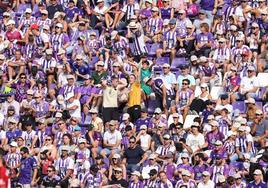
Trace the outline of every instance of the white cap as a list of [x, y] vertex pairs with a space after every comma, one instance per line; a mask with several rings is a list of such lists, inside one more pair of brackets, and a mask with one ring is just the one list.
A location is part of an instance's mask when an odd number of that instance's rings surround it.
[[131, 173], [131, 175], [135, 175], [139, 177], [140, 177], [141, 174], [139, 173], [141, 172], [135, 171]]
[[169, 134], [164, 134], [163, 138], [166, 139], [170, 139], [171, 138]]
[[145, 131], [147, 129], [147, 125], [141, 125], [140, 128], [140, 130], [144, 129]]
[[57, 101], [59, 104], [63, 104], [64, 103], [64, 99], [63, 95], [58, 95], [57, 97]]
[[18, 147], [17, 142], [13, 141], [10, 143], [10, 146], [14, 147]]
[[170, 67], [170, 64], [166, 63], [165, 64], [164, 62], [163, 67]]
[[253, 174], [256, 175], [262, 175], [262, 171], [258, 169], [256, 169]]
[[161, 122], [158, 124], [158, 127], [162, 128], [160, 127], [165, 127], [165, 124]]
[[235, 133], [237, 132], [230, 131], [227, 132], [227, 137], [234, 136], [238, 135]]
[[61, 47], [58, 51], [57, 55], [65, 54], [67, 52], [63, 49]]
[[12, 117], [8, 119], [8, 122], [16, 124], [19, 122], [13, 117]]
[[129, 119], [130, 117], [131, 116], [127, 113], [124, 113], [122, 119], [124, 121]]
[[50, 27], [48, 25], [44, 25], [43, 28], [43, 30], [47, 30], [50, 31]]
[[224, 145], [223, 144], [220, 140], [218, 140], [213, 144], [218, 146], [220, 145]]
[[246, 129], [246, 127], [244, 126], [240, 126], [238, 129], [238, 131], [244, 132]]
[[210, 176], [211, 175], [210, 172], [206, 171], [205, 170], [202, 174], [205, 176]]
[[194, 27], [192, 23], [191, 22], [187, 22], [186, 24], [186, 28], [193, 28]]
[[29, 91], [28, 89], [26, 93], [29, 95], [33, 95], [34, 93], [35, 92], [31, 89], [29, 89]]
[[255, 67], [254, 66], [250, 66], [249, 65], [248, 70], [255, 71]]
[[63, 25], [61, 23], [57, 23], [56, 26], [56, 27], [63, 28]]
[[51, 55], [53, 54], [53, 50], [50, 48], [48, 49], [46, 49], [45, 52], [46, 54]]
[[207, 83], [201, 83], [200, 86], [201, 87], [205, 88], [209, 86], [208, 85]]
[[10, 13], [9, 12], [5, 12], [4, 11], [3, 16], [10, 16]]
[[145, 77], [143, 80], [143, 81], [145, 84], [152, 78], [148, 77]]
[[112, 31], [111, 35], [111, 39], [114, 40], [118, 33], [119, 32], [115, 30], [113, 31]]
[[199, 127], [201, 125], [197, 122], [193, 122], [191, 126], [192, 127]]
[[104, 62], [103, 61], [99, 61], [95, 64], [98, 66], [104, 66]]
[[152, 4], [152, 0], [145, 0], [145, 2], [147, 2], [151, 4]]
[[104, 0], [97, 0], [97, 3], [104, 2]]
[[221, 35], [223, 35], [223, 30], [219, 29], [221, 30], [217, 30], [216, 34]]
[[236, 70], [238, 69], [234, 66], [231, 66], [230, 70], [238, 71]]
[[224, 175], [219, 175], [218, 178], [218, 182], [222, 183], [226, 181], [226, 179]]
[[154, 112], [155, 113], [159, 114], [163, 111], [159, 108], [156, 108]]
[[253, 98], [247, 98], [249, 99], [245, 100], [245, 103], [255, 104], [255, 99]]
[[219, 42], [226, 42], [226, 39], [225, 38], [221, 38], [220, 37]]
[[74, 97], [74, 94], [72, 93], [68, 93], [66, 97], [66, 100], [68, 100], [73, 97]]
[[45, 14], [48, 15], [48, 11], [46, 10], [41, 10], [41, 12], [40, 10], [41, 14]]
[[213, 126], [218, 127], [219, 125], [220, 124], [216, 121], [214, 120], [209, 123], [212, 127]]
[[261, 109], [257, 109], [255, 113], [255, 114], [262, 115], [263, 113], [263, 111]]
[[173, 113], [172, 116], [174, 118], [178, 118], [179, 116], [179, 114], [177, 113]]
[[247, 119], [245, 118], [241, 118], [240, 123], [241, 124], [247, 124]]
[[84, 138], [80, 138], [78, 141], [79, 144], [84, 143], [86, 143], [88, 141]]
[[254, 22], [252, 23], [252, 27], [259, 27], [258, 23]]
[[188, 153], [185, 153], [185, 152], [181, 154], [181, 158], [189, 158], [189, 157]]
[[152, 10], [152, 11], [157, 12], [159, 12], [159, 9], [157, 7], [153, 7]]
[[76, 59], [83, 59], [83, 55], [82, 54], [78, 54], [76, 57]]
[[97, 115], [98, 111], [96, 108], [91, 108], [89, 111], [89, 113], [96, 113]]
[[14, 20], [10, 20], [7, 22], [7, 26], [10, 25], [15, 25], [15, 21]]
[[134, 29], [138, 27], [136, 23], [133, 21], [129, 23], [128, 28], [134, 28]]
[[150, 153], [149, 159], [156, 159], [156, 155], [152, 153], [151, 155]]
[[190, 171], [186, 170], [182, 170], [182, 175], [185, 176], [189, 176], [190, 178], [191, 174]]
[[211, 120], [215, 119], [214, 115], [209, 115], [207, 118], [207, 120]]
[[61, 118], [62, 117], [62, 113], [60, 112], [56, 112], [55, 117], [57, 118]]
[[70, 79], [75, 79], [74, 75], [70, 74], [67, 75], [67, 80]]
[[235, 25], [231, 25], [230, 28], [230, 30], [235, 31], [237, 30], [237, 26]]
[[196, 55], [192, 55], [190, 58], [191, 61], [197, 61], [198, 59]]
[[203, 56], [200, 57], [200, 62], [207, 62], [207, 57]]
[[240, 173], [235, 173], [233, 176], [234, 180], [235, 179], [241, 178], [241, 177]]
[[169, 24], [169, 20], [168, 19], [164, 19], [163, 24], [164, 25], [168, 25]]
[[184, 9], [180, 9], [178, 13], [183, 14], [185, 13], [185, 10]]
[[120, 159], [122, 157], [118, 154], [116, 153], [111, 157], [113, 158]]
[[25, 11], [25, 13], [32, 13], [32, 10], [29, 8], [28, 7]]

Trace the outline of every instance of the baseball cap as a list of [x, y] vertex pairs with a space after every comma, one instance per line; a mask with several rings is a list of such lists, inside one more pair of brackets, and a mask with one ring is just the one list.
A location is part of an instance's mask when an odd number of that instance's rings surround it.
[[154, 154], [150, 154], [149, 159], [156, 159], [156, 155]]
[[111, 39], [114, 40], [118, 33], [119, 32], [115, 30], [113, 31], [112, 31], [111, 35]]
[[140, 130], [146, 130], [147, 129], [147, 125], [141, 125], [140, 128]]
[[131, 116], [127, 113], [124, 113], [122, 119], [124, 121], [129, 119], [130, 117]]
[[169, 24], [173, 24], [171, 25], [176, 24], [176, 20], [177, 19], [173, 18], [169, 20]]
[[162, 137], [165, 139], [170, 139], [171, 138], [169, 134], [166, 134]]
[[129, 23], [128, 28], [130, 28], [134, 29], [138, 27], [136, 23], [133, 21]]
[[150, 176], [153, 176], [157, 174], [158, 173], [156, 169], [151, 169], [149, 173]]
[[210, 173], [207, 171], [205, 171], [201, 174], [205, 176], [210, 176]]
[[260, 109], [257, 109], [255, 113], [255, 114], [260, 115], [264, 114], [262, 113], [264, 112]]
[[104, 66], [104, 62], [103, 61], [99, 61], [95, 64], [98, 66]]
[[213, 120], [215, 118], [214, 115], [209, 115], [207, 118], [207, 120]]
[[200, 62], [207, 62], [207, 57], [203, 56], [200, 57]]
[[112, 158], [120, 159], [121, 157], [119, 154], [115, 153]]
[[43, 9], [44, 10], [39, 11], [42, 13], [40, 14], [44, 14], [48, 15], [48, 11]]
[[28, 96], [29, 95], [33, 95], [34, 93], [34, 91], [30, 89], [28, 90], [27, 91]]
[[12, 147], [18, 147], [17, 142], [13, 141], [10, 143], [11, 148]]
[[117, 121], [115, 120], [111, 120], [109, 123], [109, 125], [114, 125], [114, 127], [117, 123]]
[[164, 19], [163, 24], [165, 26], [169, 24], [169, 20], [168, 19]]
[[140, 177], [141, 174], [139, 173], [141, 172], [135, 171], [131, 173], [131, 175], [135, 175], [139, 177]]
[[159, 114], [163, 111], [159, 108], [156, 108], [154, 112], [154, 114]]
[[170, 64], [166, 63], [165, 64], [164, 62], [163, 67], [170, 67]]
[[258, 169], [256, 169], [253, 174], [256, 175], [262, 175], [262, 171]]
[[8, 122], [10, 123], [17, 124], [18, 122], [14, 117], [10, 117], [12, 118], [9, 118]]
[[63, 49], [61, 47], [58, 51], [57, 55], [65, 54], [67, 52]]
[[[80, 138], [78, 141], [79, 144], [84, 143], [88, 142], [87, 141], [85, 138]], [[80, 129], [81, 131], [81, 128]]]
[[56, 118], [61, 118], [62, 117], [62, 113], [61, 112], [57, 112], [55, 115]]
[[0, 54], [0, 60], [5, 60], [6, 58], [4, 54]]
[[74, 79], [75, 78], [74, 75], [70, 74], [67, 75], [67, 80], [70, 79]]
[[57, 101], [60, 105], [64, 103], [64, 99], [63, 95], [58, 95], [57, 97]]
[[188, 153], [185, 153], [185, 152], [181, 154], [181, 158], [189, 158], [189, 157]]
[[245, 100], [245, 103], [255, 104], [255, 99], [253, 98], [247, 98], [249, 99]]
[[7, 26], [10, 25], [15, 25], [15, 21], [14, 20], [10, 20], [7, 22]]
[[184, 9], [180, 9], [178, 13], [183, 14], [186, 12]]
[[190, 58], [190, 61], [197, 61], [198, 59], [196, 55], [192, 55]]
[[240, 126], [238, 129], [238, 131], [244, 132], [246, 129], [246, 127], [244, 126]]
[[32, 10], [29, 8], [28, 7], [25, 11], [25, 13], [32, 13]]
[[256, 71], [255, 70], [254, 66], [250, 66], [249, 65], [248, 70], [252, 71]]
[[190, 178], [191, 174], [188, 170], [183, 170], [182, 172], [182, 176], [189, 176]]
[[254, 22], [252, 23], [252, 27], [259, 27], [258, 23]]
[[159, 9], [157, 7], [153, 7], [152, 10], [154, 12], [159, 12]]
[[212, 127], [213, 126], [218, 127], [219, 125], [220, 124], [216, 121], [214, 120], [209, 123]]
[[46, 49], [45, 53], [48, 55], [52, 55], [53, 54], [53, 50], [50, 48], [48, 49]]
[[226, 42], [226, 39], [225, 38], [221, 38], [220, 37], [219, 42]]
[[72, 93], [68, 93], [66, 97], [66, 100], [68, 100], [73, 97], [74, 97], [74, 94]]
[[56, 26], [56, 27], [63, 28], [63, 25], [61, 23], [57, 23]]
[[174, 118], [178, 118], [179, 116], [179, 114], [177, 113], [173, 113], [172, 116]]
[[75, 125], [74, 131], [81, 131], [81, 127], [77, 125], [76, 127]]
[[199, 127], [201, 125], [197, 122], [193, 122], [191, 126], [192, 127]]
[[231, 31], [236, 31], [237, 30], [237, 26], [235, 25], [231, 25], [230, 28]]
[[69, 147], [65, 145], [62, 145], [61, 150], [62, 151], [69, 151]]

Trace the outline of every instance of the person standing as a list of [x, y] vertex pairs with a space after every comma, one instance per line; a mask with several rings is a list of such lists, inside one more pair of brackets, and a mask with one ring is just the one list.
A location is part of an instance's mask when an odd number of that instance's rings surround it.
[[19, 178], [18, 183], [24, 188], [30, 188], [36, 185], [37, 181], [38, 164], [35, 158], [30, 156], [29, 153], [29, 149], [26, 147], [22, 147], [20, 150], [21, 158], [21, 162], [20, 169], [18, 177]]

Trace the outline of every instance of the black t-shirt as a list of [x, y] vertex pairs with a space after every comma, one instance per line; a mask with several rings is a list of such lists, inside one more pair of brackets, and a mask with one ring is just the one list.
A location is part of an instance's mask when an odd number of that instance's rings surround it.
[[134, 149], [129, 148], [125, 150], [124, 156], [127, 160], [127, 163], [130, 164], [135, 164], [139, 163], [142, 158], [142, 157], [144, 153], [144, 152], [141, 148], [141, 147], [137, 145]]
[[53, 188], [57, 186], [58, 185], [60, 185], [60, 178], [58, 176], [54, 177], [51, 179], [48, 178], [48, 176], [45, 176], [43, 179], [42, 183], [40, 184], [46, 187], [47, 188]]
[[122, 179], [120, 180], [115, 180], [109, 181], [109, 185], [114, 185], [118, 184], [122, 186], [123, 187], [127, 188], [128, 186], [128, 182], [126, 180]]

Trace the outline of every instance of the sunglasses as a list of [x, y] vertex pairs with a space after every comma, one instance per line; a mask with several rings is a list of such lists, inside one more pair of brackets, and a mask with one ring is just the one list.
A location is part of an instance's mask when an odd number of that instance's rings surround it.
[[176, 127], [176, 129], [181, 129], [181, 127]]
[[257, 116], [262, 116], [262, 114], [254, 114]]
[[230, 70], [233, 72], [238, 72], [235, 70]]
[[42, 16], [46, 16], [48, 14], [41, 14]]
[[242, 40], [236, 40], [236, 42], [242, 42]]
[[26, 79], [26, 77], [20, 77], [20, 79]]
[[251, 70], [250, 70], [246, 71], [250, 73], [255, 72]]
[[119, 171], [115, 171], [115, 174], [121, 174], [123, 172]]
[[188, 85], [188, 83], [182, 83], [182, 85]]
[[257, 29], [259, 27], [251, 27], [251, 29]]
[[178, 13], [178, 15], [183, 15], [183, 13]]
[[223, 44], [225, 42], [219, 42], [219, 44]]
[[64, 124], [63, 121], [62, 123], [58, 123], [57, 125], [61, 125]]
[[54, 172], [51, 170], [47, 170], [48, 174], [50, 172]]
[[132, 143], [136, 143], [133, 141], [128, 142], [131, 144]]
[[54, 28], [59, 29], [60, 27], [55, 26], [57, 27]]
[[83, 59], [76, 59], [77, 61], [81, 61]]

